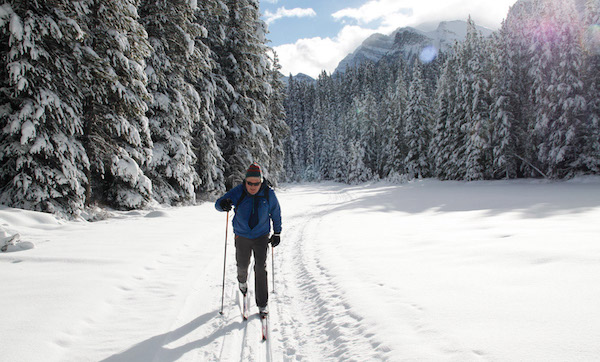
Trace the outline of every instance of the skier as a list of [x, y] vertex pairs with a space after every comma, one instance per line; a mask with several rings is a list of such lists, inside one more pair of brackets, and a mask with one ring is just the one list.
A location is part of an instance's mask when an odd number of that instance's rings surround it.
[[[268, 287], [266, 263], [268, 243], [275, 247], [280, 244], [281, 222], [281, 213], [279, 203], [273, 189], [268, 186], [261, 169], [257, 163], [253, 163], [248, 167], [243, 183], [230, 190], [215, 202], [215, 208], [219, 211], [230, 211], [235, 205], [235, 215], [233, 219], [233, 226], [235, 237], [237, 276], [241, 293], [246, 296], [248, 289], [247, 280], [251, 254], [254, 253], [255, 265], [255, 299], [261, 316], [266, 316], [268, 312]], [[273, 234], [269, 237], [271, 230], [271, 220], [273, 224]]]

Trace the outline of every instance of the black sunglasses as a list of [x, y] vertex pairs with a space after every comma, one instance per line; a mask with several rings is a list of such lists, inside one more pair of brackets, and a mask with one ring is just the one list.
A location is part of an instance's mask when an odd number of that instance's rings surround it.
[[246, 184], [250, 186], [258, 186], [262, 183], [261, 182], [257, 182], [255, 183], [247, 181], [246, 180]]

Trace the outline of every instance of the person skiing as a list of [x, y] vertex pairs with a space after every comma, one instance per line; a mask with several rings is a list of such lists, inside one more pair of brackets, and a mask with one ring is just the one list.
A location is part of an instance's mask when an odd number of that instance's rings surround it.
[[[268, 245], [270, 242], [273, 248], [280, 244], [280, 236], [282, 229], [280, 205], [273, 189], [268, 186], [268, 182], [264, 178], [261, 168], [257, 163], [253, 163], [248, 168], [243, 182], [229, 191], [215, 202], [215, 208], [219, 211], [230, 211], [234, 205], [235, 214], [233, 220], [233, 228], [235, 236], [237, 275], [240, 291], [245, 297], [248, 291], [247, 278], [252, 253], [254, 254], [255, 264], [255, 299], [261, 315], [266, 316], [268, 312], [268, 294], [267, 265], [266, 261]], [[273, 225], [273, 234], [269, 237], [271, 230], [271, 220]]]

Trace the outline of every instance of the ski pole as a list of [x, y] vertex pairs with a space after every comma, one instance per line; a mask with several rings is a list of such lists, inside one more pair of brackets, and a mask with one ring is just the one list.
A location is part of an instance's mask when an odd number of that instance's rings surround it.
[[225, 280], [226, 266], [227, 246], [228, 227], [229, 217], [229, 211], [227, 211], [226, 227], [225, 238], [225, 243], [224, 262], [223, 273], [222, 294], [222, 299], [221, 308], [219, 313], [223, 316], [224, 300]]
[[273, 276], [272, 279], [273, 287], [272, 289], [274, 294], [275, 292], [275, 280], [274, 263], [274, 248], [273, 246], [271, 247], [272, 253], [272, 272]]

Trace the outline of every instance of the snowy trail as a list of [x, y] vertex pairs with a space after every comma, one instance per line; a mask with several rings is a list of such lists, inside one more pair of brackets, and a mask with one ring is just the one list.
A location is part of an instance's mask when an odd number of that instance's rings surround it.
[[[224, 314], [220, 316], [225, 214], [216, 212], [210, 202], [199, 206], [124, 213], [102, 222], [61, 222], [48, 215], [0, 207], [0, 226], [6, 235], [18, 232], [37, 247], [19, 252], [0, 253], [1, 296], [0, 301], [0, 361], [146, 361], [329, 361], [352, 360], [493, 361], [516, 360], [541, 361], [586, 361], [600, 359], [600, 309], [596, 308], [600, 295], [600, 224], [600, 177], [565, 182], [530, 181], [469, 183], [426, 181], [400, 185], [382, 184], [350, 186], [331, 183], [288, 185], [277, 191], [283, 210], [284, 231], [281, 245], [274, 249], [275, 292], [270, 294], [270, 337], [265, 343], [261, 339], [261, 325], [254, 302], [254, 287], [250, 282], [250, 320], [242, 321], [237, 287], [233, 235], [229, 227]], [[269, 288], [272, 284], [271, 256], [268, 252]]]
[[[277, 285], [281, 285], [283, 297], [278, 304], [278, 312], [282, 317], [281, 333], [284, 345], [284, 360], [299, 359], [309, 359], [313, 356], [319, 356], [327, 360], [350, 360], [358, 355], [365, 360], [383, 360], [385, 348], [361, 328], [361, 317], [352, 313], [342, 290], [332, 282], [316, 248], [317, 236], [322, 227], [326, 227], [321, 221], [323, 217], [331, 212], [338, 205], [348, 201], [351, 196], [341, 188], [332, 186], [331, 190], [322, 190], [318, 205], [307, 204], [305, 208], [295, 210], [294, 214], [288, 216], [290, 227], [286, 232], [286, 243], [281, 249], [282, 259], [278, 261], [279, 270], [288, 270]], [[300, 191], [294, 196], [306, 199], [305, 193], [311, 193], [308, 187], [304, 192]], [[295, 200], [290, 201], [294, 204], [300, 204]]]
[[[290, 227], [286, 232], [286, 243], [280, 254], [284, 255], [279, 267], [288, 269], [283, 281], [283, 303], [278, 303], [280, 315], [284, 316], [281, 327], [284, 346], [283, 360], [310, 360], [317, 356], [324, 360], [396, 360], [406, 358], [417, 360], [445, 360], [478, 361], [482, 359], [477, 351], [471, 351], [454, 344], [450, 337], [444, 335], [428, 322], [422, 308], [397, 291], [374, 292], [352, 281], [358, 281], [356, 272], [348, 262], [337, 257], [338, 252], [322, 247], [331, 241], [322, 236], [328, 231], [337, 230], [330, 225], [339, 225], [339, 220], [327, 223], [338, 218], [337, 211], [356, 201], [356, 193], [348, 191], [354, 188], [338, 185], [319, 187], [318, 204], [305, 204], [306, 208], [297, 210], [293, 215], [288, 216]], [[392, 306], [393, 312], [387, 312], [387, 318], [394, 321], [394, 332], [385, 339], [387, 331], [366, 318], [356, 306], [360, 299], [355, 297], [368, 291], [372, 294], [369, 310]], [[302, 205], [301, 200], [316, 200], [305, 195], [312, 193], [310, 187], [294, 187], [294, 195], [298, 200], [289, 200], [291, 204]], [[367, 235], [361, 242], [370, 247], [377, 248], [376, 241]], [[339, 274], [350, 280], [343, 285], [335, 280]], [[338, 268], [337, 275], [329, 269], [332, 265]], [[352, 225], [350, 229], [362, 229], [358, 223]], [[347, 235], [347, 231], [339, 230], [341, 235]]]

